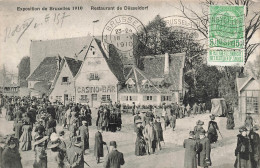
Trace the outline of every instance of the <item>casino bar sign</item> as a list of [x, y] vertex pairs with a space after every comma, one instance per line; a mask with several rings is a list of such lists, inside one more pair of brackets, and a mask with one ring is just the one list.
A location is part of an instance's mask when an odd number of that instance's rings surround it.
[[103, 85], [101, 86], [93, 86], [81, 87], [77, 87], [77, 92], [78, 94], [89, 93], [112, 93], [116, 92], [116, 87], [112, 85], [107, 85], [109, 86]]

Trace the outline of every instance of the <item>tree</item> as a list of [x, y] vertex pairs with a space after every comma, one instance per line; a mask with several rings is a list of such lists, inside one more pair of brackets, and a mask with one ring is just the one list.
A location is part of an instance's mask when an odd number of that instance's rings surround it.
[[254, 61], [253, 63], [249, 61], [247, 62], [246, 69], [247, 74], [255, 77], [258, 79], [260, 79], [260, 56], [258, 55]]
[[[217, 84], [218, 80], [211, 80], [206, 77], [207, 73], [203, 72], [203, 70], [210, 71], [210, 75], [212, 79], [215, 77], [219, 77], [220, 73], [218, 71], [215, 67], [209, 67], [203, 64], [203, 57], [206, 53], [202, 44], [197, 41], [197, 37], [194, 31], [186, 31], [182, 29], [167, 27], [166, 23], [158, 14], [149, 24], [145, 26], [145, 30], [138, 34], [139, 40], [140, 38], [143, 43], [140, 44], [146, 43], [146, 47], [140, 45], [138, 54], [142, 52], [143, 56], [147, 55], [151, 55], [164, 54], [166, 51], [170, 54], [185, 52], [186, 54], [185, 61], [184, 76], [185, 80], [190, 87], [189, 94], [194, 96], [204, 101], [212, 98], [212, 96], [217, 96], [217, 90], [218, 86], [216, 84], [208, 85], [213, 81]], [[210, 90], [204, 90], [208, 88]], [[146, 51], [144, 55], [144, 50]], [[205, 69], [200, 69], [203, 67]], [[203, 88], [202, 82], [204, 86]]]
[[[245, 20], [246, 24], [245, 31], [245, 63], [246, 63], [248, 59], [260, 43], [252, 43], [250, 42], [252, 38], [256, 32], [260, 27], [260, 11], [255, 12], [250, 10], [250, 9], [254, 4], [254, 2], [250, 0], [227, 0], [225, 1], [226, 5], [244, 5], [245, 7]], [[208, 30], [209, 16], [208, 9], [210, 5], [218, 5], [216, 4], [218, 3], [213, 0], [204, 0], [206, 1], [200, 3], [201, 7], [201, 11], [195, 11], [192, 9], [185, 6], [181, 0], [180, 3], [180, 9], [179, 9], [185, 17], [191, 21], [195, 26], [195, 30], [199, 32], [206, 38], [208, 38]], [[244, 70], [242, 66], [241, 71], [242, 74]]]

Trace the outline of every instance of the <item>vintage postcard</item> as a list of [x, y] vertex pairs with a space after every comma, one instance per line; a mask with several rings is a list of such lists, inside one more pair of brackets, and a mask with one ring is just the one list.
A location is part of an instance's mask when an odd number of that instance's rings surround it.
[[74, 1], [70, 0], [52, 1], [14, 1], [0, 0], [0, 168], [55, 168], [113, 167], [138, 168], [209, 168], [258, 168], [260, 164], [259, 122], [260, 88], [260, 0], [155, 0], [147, 1], [99, 0], [95, 1], [89, 0]]

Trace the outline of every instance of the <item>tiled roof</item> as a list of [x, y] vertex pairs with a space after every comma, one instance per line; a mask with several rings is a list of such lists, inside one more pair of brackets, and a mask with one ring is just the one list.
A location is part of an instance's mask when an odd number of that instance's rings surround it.
[[66, 61], [68, 65], [70, 70], [71, 70], [73, 77], [75, 77], [79, 70], [82, 63], [82, 61], [73, 59], [74, 58], [65, 57], [64, 58]]
[[[135, 83], [135, 85], [131, 87], [128, 87], [126, 86], [119, 90], [119, 92], [124, 93], [160, 93], [160, 91], [157, 87], [153, 85], [152, 81], [151, 81], [145, 76], [141, 70], [134, 66], [133, 65], [131, 71], [130, 69], [128, 76], [127, 74], [127, 79], [131, 78]], [[147, 88], [145, 88], [142, 84], [145, 79], [151, 86]]]
[[[31, 69], [31, 73], [33, 72], [44, 58], [55, 55], [59, 55], [58, 54], [62, 56], [73, 57], [81, 51], [84, 46], [89, 45], [93, 37], [89, 36], [84, 36], [86, 37], [79, 37], [60, 39], [49, 40], [41, 41], [43, 40], [33, 41], [31, 43], [30, 49]], [[83, 60], [84, 55], [79, 54], [79, 60]]]
[[185, 53], [178, 53], [176, 54], [169, 54], [169, 75], [164, 75], [165, 57], [165, 55], [148, 56], [144, 56], [143, 64], [143, 68], [142, 70], [148, 78], [152, 80], [154, 78], [164, 78], [164, 82], [168, 83], [170, 84], [169, 89], [172, 90], [182, 90], [182, 80], [184, 63], [185, 57]]
[[50, 81], [54, 80], [56, 74], [58, 69], [57, 62], [57, 57], [53, 56], [55, 57], [46, 57], [34, 71], [27, 79], [29, 81]]
[[104, 51], [102, 46], [101, 41], [95, 38], [96, 43], [98, 44], [99, 48], [103, 55], [112, 73], [115, 75], [119, 82], [124, 82], [125, 80], [124, 74], [123, 71], [123, 65], [121, 60], [114, 46], [113, 45], [109, 45], [109, 56], [107, 56], [105, 51]]

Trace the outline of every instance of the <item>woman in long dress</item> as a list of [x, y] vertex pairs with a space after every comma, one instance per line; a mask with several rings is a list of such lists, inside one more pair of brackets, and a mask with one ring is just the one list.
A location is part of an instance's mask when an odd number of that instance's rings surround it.
[[214, 115], [210, 115], [211, 121], [209, 121], [208, 128], [208, 138], [210, 141], [210, 143], [215, 143], [217, 141], [218, 137], [217, 130], [219, 130], [217, 123], [213, 120], [215, 120], [215, 116]]
[[26, 151], [31, 150], [32, 146], [31, 148], [32, 134], [32, 126], [27, 122], [25, 122], [22, 128], [22, 133], [23, 131], [21, 138], [20, 136], [21, 148], [22, 151]]
[[145, 154], [146, 153], [145, 146], [145, 142], [144, 138], [143, 131], [142, 121], [140, 120], [136, 120], [136, 125], [135, 129], [136, 129], [135, 131], [137, 135], [136, 141], [135, 144], [135, 155], [137, 156], [141, 156]]

